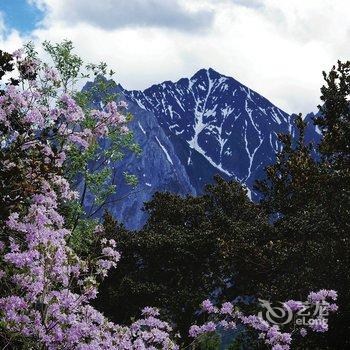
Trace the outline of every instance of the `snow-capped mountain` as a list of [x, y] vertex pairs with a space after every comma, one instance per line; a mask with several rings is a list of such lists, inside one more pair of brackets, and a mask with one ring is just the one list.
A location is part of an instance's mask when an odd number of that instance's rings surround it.
[[[262, 177], [264, 167], [274, 161], [276, 152], [280, 146], [277, 139], [277, 132], [293, 132], [292, 117], [274, 105], [265, 98], [232, 78], [220, 74], [212, 69], [201, 69], [191, 79], [183, 78], [176, 82], [167, 81], [153, 86], [143, 91], [128, 91], [118, 85], [117, 90], [129, 104], [129, 109], [135, 117], [129, 126], [143, 150], [140, 159], [130, 154], [121, 163], [115, 164], [119, 172], [127, 171], [137, 175], [140, 183], [137, 189], [130, 195], [126, 196], [128, 189], [123, 185], [119, 190], [119, 195], [127, 198], [108, 209], [129, 228], [139, 228], [145, 222], [145, 215], [141, 209], [144, 202], [149, 200], [155, 191], [169, 191], [181, 194], [200, 194], [207, 183], [211, 182], [214, 175], [219, 174], [225, 178], [234, 178], [246, 185], [253, 199], [257, 196], [252, 190], [254, 181]], [[317, 133], [313, 127], [309, 127], [307, 134], [309, 139], [317, 139]]]
[[[153, 86], [143, 91], [124, 91], [125, 95], [129, 97], [142, 108], [154, 113], [160, 125], [169, 137], [175, 136], [185, 141], [190, 150], [196, 151], [204, 156], [206, 160], [220, 172], [237, 179], [249, 185], [256, 179], [257, 173], [267, 162], [271, 161], [278, 148], [276, 133], [291, 130], [291, 117], [257, 93], [232, 78], [224, 76], [211, 69], [202, 69], [189, 79], [184, 78], [175, 83], [167, 82]], [[191, 151], [186, 163], [191, 164]]]

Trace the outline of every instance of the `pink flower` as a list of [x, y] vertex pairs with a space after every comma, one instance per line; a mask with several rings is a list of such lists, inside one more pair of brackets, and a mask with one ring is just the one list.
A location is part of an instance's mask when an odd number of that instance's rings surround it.
[[304, 337], [307, 335], [307, 330], [305, 328], [301, 328], [300, 330], [300, 334], [303, 338]]
[[233, 310], [233, 305], [231, 304], [232, 303], [226, 302], [222, 304], [221, 311], [222, 314], [231, 314]]
[[128, 106], [127, 102], [122, 100], [122, 101], [119, 102], [119, 107], [123, 108], [127, 108]]
[[299, 301], [290, 300], [288, 301], [283, 303], [283, 307], [286, 309], [289, 309], [294, 312], [297, 311], [302, 310], [304, 308], [304, 304], [303, 303]]
[[209, 299], [207, 299], [202, 302], [202, 309], [207, 312], [210, 313], [212, 313], [216, 311], [216, 310], [212, 303]]
[[142, 309], [142, 315], [147, 316], [159, 316], [159, 310], [156, 308], [150, 307], [146, 307]]
[[69, 141], [70, 141], [75, 144], [82, 147], [82, 148], [87, 149], [89, 145], [89, 143], [80, 136], [77, 134], [72, 134], [68, 136]]
[[22, 58], [23, 54], [23, 50], [22, 49], [19, 49], [15, 50], [12, 54], [12, 56], [18, 60]]

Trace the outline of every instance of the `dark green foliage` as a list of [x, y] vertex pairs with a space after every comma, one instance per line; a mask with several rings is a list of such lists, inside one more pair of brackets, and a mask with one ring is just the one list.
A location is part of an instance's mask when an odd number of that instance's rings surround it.
[[256, 185], [264, 195], [262, 203], [269, 213], [279, 217], [275, 224], [276, 236], [271, 243], [272, 257], [269, 261], [269, 273], [259, 292], [280, 300], [291, 297], [299, 298], [309, 291], [324, 288], [331, 288], [338, 291], [340, 309], [338, 313], [330, 322], [330, 332], [323, 336], [311, 337], [309, 346], [307, 341], [303, 341], [303, 345], [298, 345], [297, 349], [350, 349], [350, 225], [349, 221], [350, 205], [349, 151], [350, 143], [349, 95], [350, 91], [349, 62], [343, 64], [338, 62], [338, 69], [333, 68], [329, 75], [324, 73], [326, 84], [321, 90], [324, 103], [320, 108], [321, 116], [316, 119], [316, 124], [320, 126], [323, 136], [319, 149], [321, 157], [319, 162], [312, 160], [310, 147], [305, 145], [303, 139], [303, 123], [298, 119], [300, 134], [294, 145], [289, 134], [282, 139], [284, 147], [275, 164], [267, 168], [266, 179]]
[[205, 218], [205, 208], [201, 198], [192, 198], [183, 199], [175, 195], [167, 193], [156, 195], [153, 201], [146, 206], [151, 216], [147, 228], [139, 232], [125, 232], [121, 228], [117, 229], [115, 237], [122, 253], [122, 259], [117, 269], [111, 273], [101, 289], [99, 303], [107, 314], [117, 321], [129, 321], [131, 315], [135, 315], [140, 308], [146, 305], [161, 307], [166, 314], [177, 323], [180, 332], [186, 337], [188, 329], [195, 318], [194, 314], [202, 300], [218, 286], [222, 284], [219, 272], [216, 267], [220, 266], [218, 256], [218, 244], [212, 232], [206, 228], [208, 222]]
[[208, 333], [210, 334], [205, 334], [200, 337], [196, 343], [196, 347], [194, 347], [198, 350], [216, 350], [220, 349], [221, 339], [221, 337], [216, 333]]
[[6, 73], [12, 72], [14, 67], [13, 66], [13, 60], [12, 55], [8, 53], [1, 50], [0, 51], [0, 79], [2, 79]]
[[337, 161], [341, 163], [343, 167], [349, 168], [350, 164], [350, 107], [349, 103], [350, 89], [350, 61], [343, 63], [338, 60], [337, 67], [334, 65], [329, 74], [323, 73], [326, 83], [321, 89], [323, 105], [319, 107], [321, 116], [314, 121], [320, 128], [323, 134], [323, 140], [321, 144], [320, 151], [331, 161]]
[[[241, 246], [243, 255], [256, 240], [268, 226], [268, 219], [248, 198], [244, 189], [235, 182], [227, 182], [217, 176], [215, 185], [208, 186], [203, 196], [182, 198], [171, 193], [157, 193], [151, 202], [145, 205], [150, 216], [145, 228], [139, 232], [127, 232], [120, 225], [116, 228], [110, 217], [106, 217], [106, 230], [110, 236], [117, 240], [117, 245], [122, 253], [122, 258], [117, 268], [107, 279], [102, 286], [97, 304], [108, 316], [119, 322], [126, 322], [142, 307], [148, 305], [160, 307], [166, 316], [176, 323], [177, 328], [186, 344], [189, 326], [195, 322], [200, 303], [212, 293], [220, 288], [227, 294], [231, 279], [237, 268], [227, 263], [223, 248], [228, 240], [237, 240], [237, 245]], [[236, 260], [243, 269], [246, 264], [237, 258]], [[252, 237], [242, 242], [241, 236]]]
[[[263, 194], [262, 204], [267, 208], [270, 213], [277, 213], [282, 214], [294, 212], [295, 213], [299, 211], [301, 207], [305, 202], [305, 198], [316, 197], [323, 191], [319, 179], [323, 174], [319, 172], [318, 163], [313, 159], [312, 155], [313, 145], [306, 145], [304, 139], [306, 124], [302, 119], [301, 114], [295, 118], [295, 124], [297, 128], [297, 135], [295, 139], [289, 134], [279, 134], [278, 137], [283, 146], [283, 151], [277, 154], [276, 162], [266, 168], [266, 179], [256, 182], [255, 188]], [[306, 182], [309, 186], [304, 186]]]

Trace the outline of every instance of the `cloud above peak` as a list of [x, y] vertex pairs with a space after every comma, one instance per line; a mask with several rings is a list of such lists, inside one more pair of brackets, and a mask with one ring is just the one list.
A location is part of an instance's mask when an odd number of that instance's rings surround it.
[[122, 28], [140, 28], [144, 27], [159, 28], [166, 28], [186, 32], [197, 32], [204, 31], [210, 28], [214, 19], [214, 12], [209, 9], [200, 8], [194, 9], [187, 8], [186, 3], [179, 0], [106, 0], [102, 1], [90, 0], [76, 0], [72, 1], [66, 0], [31, 0], [41, 8], [46, 7], [46, 10], [53, 13], [56, 19], [63, 21], [70, 25], [75, 25], [83, 23], [97, 27], [104, 30], [116, 30]]
[[265, 6], [263, 0], [228, 0], [235, 4], [249, 8], [254, 8], [259, 9]]
[[323, 83], [321, 70], [328, 71], [338, 59], [345, 61], [350, 57], [349, 37], [350, 29], [350, 4], [347, 0], [151, 0], [6, 0], [11, 6], [9, 11], [0, 4], [0, 11], [8, 16], [10, 10], [17, 15], [19, 3], [26, 2], [39, 8], [44, 15], [30, 35], [6, 28], [1, 31], [1, 17], [0, 22], [0, 46], [5, 48], [18, 46], [21, 41], [32, 40], [37, 44], [45, 40], [56, 42], [69, 39], [73, 41], [77, 53], [89, 62], [104, 61], [118, 73], [117, 79], [127, 90], [144, 89], [158, 82], [192, 76], [195, 72], [204, 67], [213, 67], [221, 73], [233, 77], [269, 99], [288, 113], [315, 111], [319, 102], [320, 88]]

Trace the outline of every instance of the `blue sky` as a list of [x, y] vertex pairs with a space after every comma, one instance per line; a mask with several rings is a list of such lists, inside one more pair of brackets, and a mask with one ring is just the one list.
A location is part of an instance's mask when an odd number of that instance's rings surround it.
[[33, 4], [29, 4], [29, 2], [25, 0], [0, 0], [0, 11], [3, 15], [4, 22], [8, 30], [14, 29], [26, 35], [32, 32], [43, 18], [44, 16], [43, 12], [38, 9], [38, 7]]
[[211, 67], [223, 74], [233, 77], [258, 92], [289, 113], [315, 111], [319, 102], [320, 88], [323, 83], [322, 70], [328, 71], [339, 59], [344, 61], [350, 59], [350, 0], [0, 0], [0, 49], [12, 51], [31, 39], [38, 46], [45, 40], [56, 42], [66, 39], [72, 40], [78, 53], [88, 62], [105, 61], [117, 74], [118, 82], [128, 89], [143, 89], [155, 83], [192, 76], [198, 69]]

